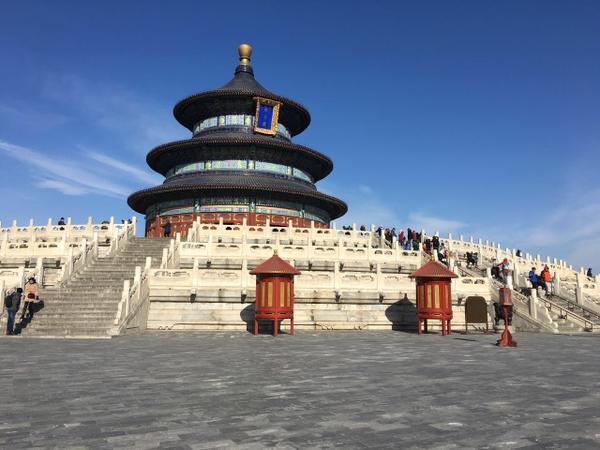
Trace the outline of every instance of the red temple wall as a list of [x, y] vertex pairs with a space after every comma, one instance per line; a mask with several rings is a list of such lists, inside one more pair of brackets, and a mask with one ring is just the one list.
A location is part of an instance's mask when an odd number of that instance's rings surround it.
[[[248, 226], [265, 226], [268, 218], [271, 226], [276, 226], [287, 227], [290, 220], [293, 227], [304, 228], [310, 228], [312, 220], [297, 217], [271, 214], [255, 213], [187, 213], [156, 217], [146, 222], [146, 231], [145, 235], [148, 237], [163, 237], [163, 231], [162, 226], [168, 219], [171, 223], [171, 236], [173, 237], [178, 231], [182, 237], [187, 236], [188, 230], [197, 217], [200, 217], [202, 223], [211, 223], [218, 224], [221, 217], [225, 225], [241, 225], [245, 217]], [[329, 225], [314, 220], [314, 228], [329, 228]]]

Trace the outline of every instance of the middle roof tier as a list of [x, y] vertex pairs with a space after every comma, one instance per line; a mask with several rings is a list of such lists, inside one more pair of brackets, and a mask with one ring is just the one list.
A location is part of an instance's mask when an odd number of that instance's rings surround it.
[[314, 149], [279, 139], [241, 133], [220, 133], [214, 135], [198, 136], [190, 139], [171, 142], [158, 146], [149, 152], [146, 159], [150, 167], [157, 172], [165, 176], [170, 169], [182, 164], [211, 160], [247, 159], [265, 161], [292, 166], [309, 173], [316, 182], [327, 176], [333, 170], [333, 164], [330, 158]]

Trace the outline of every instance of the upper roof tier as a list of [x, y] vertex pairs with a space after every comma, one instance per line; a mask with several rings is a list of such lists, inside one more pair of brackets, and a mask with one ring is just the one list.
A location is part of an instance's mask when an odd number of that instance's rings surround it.
[[193, 131], [195, 124], [205, 119], [217, 116], [231, 114], [254, 114], [256, 110], [256, 102], [253, 97], [258, 96], [280, 102], [282, 104], [279, 113], [279, 122], [287, 128], [292, 136], [297, 135], [307, 128], [310, 123], [310, 115], [307, 109], [297, 102], [270, 92], [255, 79], [253, 69], [250, 63], [251, 47], [245, 43], [239, 46], [240, 63], [236, 68], [234, 78], [222, 87], [217, 89], [198, 93], [183, 99], [176, 104], [173, 112], [175, 117], [180, 123], [191, 131]]

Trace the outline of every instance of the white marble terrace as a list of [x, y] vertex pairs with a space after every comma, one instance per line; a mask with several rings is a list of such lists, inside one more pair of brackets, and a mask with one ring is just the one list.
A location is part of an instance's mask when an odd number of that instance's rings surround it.
[[106, 256], [114, 253], [130, 238], [136, 235], [136, 221], [135, 216], [129, 224], [116, 224], [113, 217], [103, 223], [94, 223], [91, 216], [86, 224], [71, 224], [71, 218], [67, 218], [64, 225], [53, 224], [50, 218], [45, 225], [36, 225], [31, 219], [28, 225], [19, 225], [14, 220], [10, 227], [3, 227], [0, 221], [0, 295], [7, 289], [23, 284], [26, 279], [33, 275], [42, 286], [52, 286], [68, 280], [71, 274], [81, 269], [93, 258]]

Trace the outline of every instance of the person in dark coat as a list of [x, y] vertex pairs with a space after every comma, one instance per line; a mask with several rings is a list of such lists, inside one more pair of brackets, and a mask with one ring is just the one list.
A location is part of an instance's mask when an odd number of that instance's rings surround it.
[[166, 223], [162, 225], [163, 231], [163, 237], [170, 237], [171, 231], [171, 225], [170, 220], [166, 220], [168, 221]]
[[19, 287], [13, 292], [7, 295], [4, 301], [4, 307], [7, 313], [7, 324], [6, 335], [13, 335], [14, 331], [15, 317], [20, 308], [21, 299], [23, 290]]
[[587, 273], [587, 277], [588, 277], [592, 278], [593, 276], [592, 272], [592, 268], [588, 268]]

